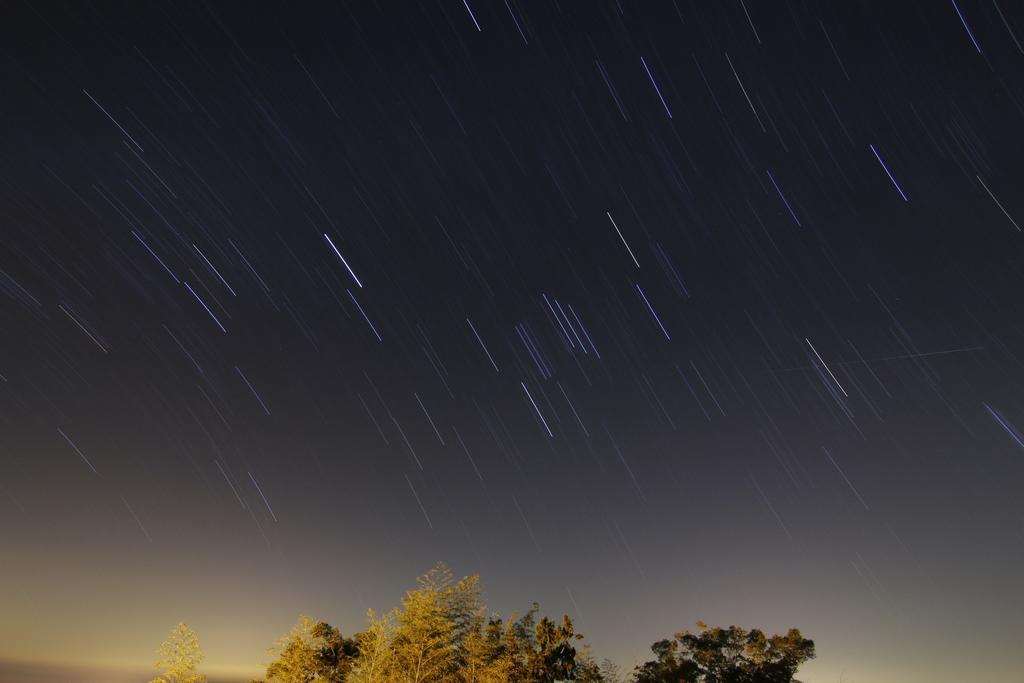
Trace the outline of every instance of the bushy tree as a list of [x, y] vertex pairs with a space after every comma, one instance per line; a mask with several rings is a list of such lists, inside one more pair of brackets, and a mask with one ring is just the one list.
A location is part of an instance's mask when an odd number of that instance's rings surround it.
[[194, 671], [203, 658], [203, 654], [200, 648], [198, 637], [185, 623], [178, 623], [171, 631], [169, 635], [156, 652], [161, 657], [154, 666], [163, 671], [162, 675], [152, 680], [151, 683], [207, 683], [207, 677]]
[[343, 637], [339, 630], [324, 622], [315, 622], [305, 616], [300, 616], [290, 633], [280, 639], [275, 650], [278, 658], [267, 667], [267, 680], [272, 683], [307, 683], [313, 681], [323, 681], [327, 683], [344, 683], [358, 653], [357, 641]]
[[673, 640], [657, 641], [651, 648], [657, 658], [636, 667], [635, 683], [793, 683], [798, 666], [816, 655], [813, 641], [803, 638], [799, 630], [791, 629], [784, 635], [765, 636], [762, 631], [755, 629], [749, 631], [735, 626], [710, 628], [698, 621], [699, 633], [683, 632], [676, 634]]
[[537, 623], [535, 630], [535, 645], [530, 657], [530, 681], [538, 683], [552, 683], [556, 681], [576, 680], [576, 648], [571, 644], [573, 640], [583, 639], [583, 635], [575, 634], [572, 622], [567, 615], [563, 615], [562, 625], [558, 625], [546, 616]]

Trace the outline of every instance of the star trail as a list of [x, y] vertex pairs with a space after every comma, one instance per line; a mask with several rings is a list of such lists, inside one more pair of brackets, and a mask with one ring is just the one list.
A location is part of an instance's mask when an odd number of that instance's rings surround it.
[[148, 666], [154, 644], [180, 619], [197, 628], [212, 668], [234, 682], [256, 676], [267, 646], [301, 611], [353, 633], [439, 559], [460, 575], [481, 573], [490, 606], [507, 613], [533, 602], [571, 614], [596, 654], [631, 670], [656, 640], [703, 622], [800, 630], [816, 641], [818, 657], [800, 669], [801, 681], [896, 682], [1019, 681], [1024, 569], [1024, 232], [1024, 63], [1022, 6], [993, 0], [871, 2], [413, 0], [375, 3], [14, 3], [3, 22], [0, 190], [0, 660], [91, 666]]

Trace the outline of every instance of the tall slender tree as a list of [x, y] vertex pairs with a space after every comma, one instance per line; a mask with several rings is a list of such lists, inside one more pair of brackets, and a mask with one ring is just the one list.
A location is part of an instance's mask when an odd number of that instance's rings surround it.
[[402, 601], [402, 608], [397, 615], [398, 626], [394, 634], [393, 645], [397, 679], [409, 683], [428, 683], [451, 680], [460, 667], [464, 654], [462, 647], [472, 625], [472, 620], [480, 605], [478, 577], [468, 577], [454, 583], [450, 571], [444, 564], [439, 564], [417, 581], [418, 588], [408, 591]]
[[388, 683], [392, 672], [395, 668], [395, 659], [393, 645], [395, 626], [397, 618], [397, 609], [379, 616], [372, 610], [368, 610], [368, 628], [356, 636], [358, 644], [358, 654], [348, 681], [354, 683]]
[[161, 658], [156, 662], [155, 667], [163, 671], [162, 675], [152, 680], [151, 683], [208, 683], [205, 675], [196, 673], [195, 669], [203, 658], [197, 634], [184, 623], [178, 623], [173, 629], [157, 651]]

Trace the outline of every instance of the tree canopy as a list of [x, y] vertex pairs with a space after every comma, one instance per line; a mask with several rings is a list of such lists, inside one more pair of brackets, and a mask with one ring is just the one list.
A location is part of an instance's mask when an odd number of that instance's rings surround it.
[[548, 683], [571, 680], [601, 681], [599, 669], [588, 657], [579, 655], [573, 643], [584, 637], [577, 633], [568, 614], [557, 621], [545, 616], [538, 619], [539, 606], [535, 604], [521, 616], [504, 619], [498, 614], [488, 614], [482, 600], [478, 575], [456, 580], [446, 565], [440, 563], [416, 581], [416, 586], [405, 593], [399, 606], [382, 615], [369, 611], [367, 629], [346, 640], [333, 626], [301, 617], [295, 628], [277, 643], [275, 660], [267, 668], [266, 683], [303, 683], [314, 681], [365, 683], [447, 683], [453, 681], [465, 683]]
[[193, 630], [183, 623], [178, 623], [173, 629], [157, 651], [160, 658], [155, 665], [156, 668], [162, 670], [163, 674], [152, 680], [151, 683], [207, 683], [207, 677], [194, 671], [203, 658], [203, 654], [200, 648], [198, 637]]
[[789, 683], [793, 681], [797, 669], [801, 664], [815, 656], [814, 642], [804, 638], [798, 629], [791, 629], [784, 635], [767, 636], [758, 629], [747, 630], [735, 626], [710, 628], [698, 621], [699, 633], [684, 631], [676, 634], [672, 640], [661, 640], [651, 646], [656, 658], [636, 668], [635, 683]]
[[[798, 667], [815, 656], [814, 643], [795, 629], [768, 637], [759, 629], [709, 627], [698, 621], [699, 632], [683, 631], [650, 646], [655, 658], [637, 666], [628, 676], [614, 663], [605, 659], [599, 666], [592, 657], [568, 614], [556, 620], [540, 614], [536, 602], [525, 613], [504, 618], [486, 610], [477, 575], [456, 579], [446, 566], [440, 563], [420, 578], [395, 608], [381, 615], [369, 610], [366, 629], [348, 638], [330, 624], [300, 616], [295, 626], [271, 650], [275, 658], [266, 668], [265, 683], [551, 683], [566, 681], [590, 683], [793, 683]], [[159, 650], [164, 675], [151, 683], [206, 683], [206, 677], [194, 672], [202, 657], [197, 636], [184, 624], [178, 624]]]
[[305, 616], [301, 616], [289, 634], [279, 640], [276, 649], [279, 658], [267, 667], [267, 680], [273, 683], [306, 683], [312, 681], [323, 681], [327, 683], [344, 683], [359, 651], [355, 639], [344, 638], [338, 629], [324, 622], [315, 622]]

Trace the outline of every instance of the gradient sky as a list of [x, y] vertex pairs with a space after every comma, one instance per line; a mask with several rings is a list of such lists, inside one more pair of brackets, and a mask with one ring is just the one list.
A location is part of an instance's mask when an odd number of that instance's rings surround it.
[[303, 612], [355, 633], [369, 607], [384, 609], [439, 559], [461, 574], [481, 573], [489, 606], [506, 614], [539, 600], [547, 613], [570, 612], [598, 655], [632, 667], [656, 640], [701, 621], [778, 630], [797, 626], [817, 643], [819, 657], [800, 671], [806, 682], [893, 683], [1019, 680], [1024, 574], [1022, 335], [1024, 16], [1014, 2], [469, 2], [411, 3], [22, 3], [4, 19], [0, 71], [0, 658], [54, 664], [144, 667], [172, 624], [185, 620], [200, 633], [210, 671], [255, 675], [270, 644]]

